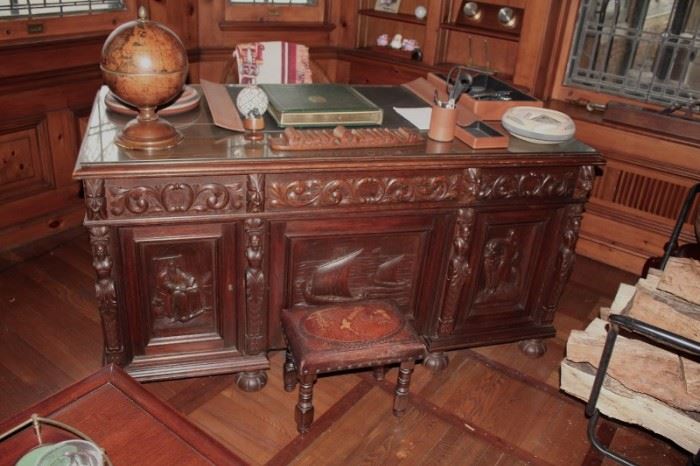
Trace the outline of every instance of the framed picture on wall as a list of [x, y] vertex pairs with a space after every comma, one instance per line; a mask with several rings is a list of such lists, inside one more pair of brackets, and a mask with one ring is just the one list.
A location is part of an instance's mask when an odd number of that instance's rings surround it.
[[374, 9], [378, 11], [390, 12], [391, 13], [396, 13], [398, 12], [401, 0], [376, 0]]

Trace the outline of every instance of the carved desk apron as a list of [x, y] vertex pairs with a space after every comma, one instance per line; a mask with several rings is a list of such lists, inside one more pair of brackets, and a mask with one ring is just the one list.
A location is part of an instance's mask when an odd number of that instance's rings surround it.
[[522, 349], [533, 356], [546, 351], [542, 339], [555, 335], [552, 323], [557, 303], [572, 268], [583, 207], [592, 187], [595, 166], [605, 163], [597, 152], [576, 140], [556, 145], [537, 145], [513, 139], [507, 149], [473, 150], [459, 141], [399, 147], [288, 152], [273, 151], [265, 142], [249, 143], [240, 135], [213, 126], [205, 103], [195, 110], [169, 119], [185, 134], [185, 141], [172, 150], [148, 153], [123, 151], [112, 143], [116, 130], [128, 118], [106, 112], [103, 91], [97, 96], [74, 175], [83, 182], [99, 309], [104, 332], [104, 363], [117, 362], [140, 381], [237, 372], [239, 386], [248, 390], [260, 389], [266, 381], [267, 351], [284, 347], [279, 318], [281, 309], [371, 299], [390, 299], [412, 320], [429, 347], [426, 363], [435, 370], [447, 365], [444, 350], [520, 340]]

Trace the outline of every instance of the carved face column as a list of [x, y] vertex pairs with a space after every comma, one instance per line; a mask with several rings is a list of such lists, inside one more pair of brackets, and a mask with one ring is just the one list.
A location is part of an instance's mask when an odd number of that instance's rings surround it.
[[[578, 239], [584, 207], [583, 204], [573, 204], [566, 207], [564, 222], [558, 256], [555, 268], [556, 272], [554, 285], [544, 310], [543, 317], [544, 321], [551, 321], [564, 288], [572, 272], [575, 259], [575, 247]], [[589, 197], [592, 187], [595, 174], [594, 166], [584, 166], [579, 169], [578, 177], [574, 191], [574, 199], [585, 201]]]
[[[266, 224], [262, 218], [250, 218], [245, 221], [246, 248], [245, 253], [247, 264], [245, 272], [246, 298], [246, 350], [248, 354], [255, 354], [265, 351], [267, 344], [266, 337], [267, 331], [266, 327], [265, 292], [265, 275], [263, 270]], [[264, 180], [262, 175], [249, 175], [247, 183], [247, 211], [253, 213], [262, 212], [264, 207]]]
[[97, 277], [95, 287], [102, 324], [104, 339], [104, 364], [115, 363], [121, 365], [127, 364], [123, 338], [117, 315], [117, 303], [115, 285], [112, 275], [113, 263], [110, 244], [111, 240], [109, 227], [103, 226], [89, 227], [90, 238], [93, 260], [92, 264], [96, 272]]
[[468, 261], [468, 256], [475, 218], [474, 209], [458, 209], [454, 232], [452, 251], [449, 264], [445, 297], [439, 322], [438, 335], [450, 335], [454, 329], [456, 311], [461, 290], [471, 274], [471, 267]]
[[[103, 362], [107, 364], [114, 363], [121, 365], [127, 364], [123, 338], [117, 315], [117, 301], [114, 280], [112, 276], [113, 265], [110, 228], [105, 226], [89, 226], [89, 230], [91, 247], [93, 260], [92, 264], [96, 274], [96, 281], [95, 288], [103, 330], [104, 344]], [[83, 184], [85, 196], [86, 216], [88, 221], [99, 221], [106, 219], [106, 207], [104, 183], [104, 179], [84, 179]]]

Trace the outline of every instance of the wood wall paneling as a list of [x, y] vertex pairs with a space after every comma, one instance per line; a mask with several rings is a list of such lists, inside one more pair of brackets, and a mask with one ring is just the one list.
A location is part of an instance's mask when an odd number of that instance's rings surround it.
[[[644, 262], [649, 257], [661, 255], [675, 223], [682, 204], [690, 187], [700, 181], [700, 166], [697, 161], [698, 151], [694, 147], [620, 129], [576, 119], [578, 137], [601, 151], [608, 161], [602, 176], [596, 179], [589, 204], [583, 220], [578, 252], [587, 256], [616, 266], [634, 273], [640, 273]], [[696, 241], [691, 223], [699, 208], [696, 200], [689, 216], [690, 221], [686, 224], [680, 238], [682, 243]]]

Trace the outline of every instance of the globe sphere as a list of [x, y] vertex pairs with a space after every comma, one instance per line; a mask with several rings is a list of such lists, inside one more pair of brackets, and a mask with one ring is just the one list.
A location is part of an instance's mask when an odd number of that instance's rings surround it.
[[247, 86], [240, 91], [236, 99], [236, 106], [242, 115], [247, 118], [254, 118], [261, 117], [267, 109], [269, 104], [268, 97], [262, 89], [256, 86]]
[[103, 45], [101, 59], [101, 67], [104, 81], [116, 96], [127, 103], [137, 107], [153, 107], [164, 104], [176, 98], [182, 90], [186, 78], [188, 66], [187, 55], [184, 45], [173, 31], [158, 22], [147, 20], [145, 10], [141, 8], [139, 12], [139, 19], [121, 25], [110, 34]]

